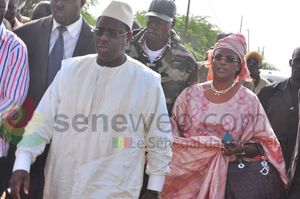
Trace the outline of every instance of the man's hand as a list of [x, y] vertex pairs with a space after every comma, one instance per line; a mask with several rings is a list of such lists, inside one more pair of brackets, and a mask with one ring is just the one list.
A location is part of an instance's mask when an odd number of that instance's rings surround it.
[[156, 194], [155, 191], [150, 190], [146, 190], [145, 194], [140, 198], [143, 199], [159, 199], [159, 193], [157, 192]]
[[10, 184], [12, 195], [14, 199], [20, 199], [20, 190], [22, 185], [23, 185], [24, 193], [28, 195], [29, 185], [30, 179], [29, 174], [27, 171], [21, 170], [17, 170], [15, 171], [14, 171], [10, 180]]

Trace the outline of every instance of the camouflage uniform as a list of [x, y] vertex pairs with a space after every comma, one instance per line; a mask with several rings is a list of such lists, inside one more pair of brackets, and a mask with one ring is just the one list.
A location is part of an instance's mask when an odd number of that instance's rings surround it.
[[147, 54], [144, 49], [144, 44], [146, 37], [146, 27], [145, 29], [141, 29], [134, 32], [134, 39], [131, 43], [127, 50], [127, 54], [133, 58], [141, 62], [153, 70], [157, 72], [161, 75], [162, 86], [166, 97], [166, 101], [169, 114], [171, 114], [172, 108], [175, 101], [177, 97], [181, 92], [185, 88], [194, 83], [198, 82], [197, 73], [197, 63], [195, 58], [193, 54], [184, 47], [180, 42], [180, 38], [173, 30], [170, 32], [170, 36], [166, 46], [159, 56], [155, 60], [152, 64], [149, 59]]

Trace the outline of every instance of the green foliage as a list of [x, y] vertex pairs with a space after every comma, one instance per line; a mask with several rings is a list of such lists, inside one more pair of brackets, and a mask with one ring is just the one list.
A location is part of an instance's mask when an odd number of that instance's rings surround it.
[[82, 9], [81, 8], [81, 13], [84, 19], [92, 26], [96, 26], [96, 24], [97, 18], [96, 18], [89, 13], [88, 10], [92, 7], [94, 7], [98, 5], [98, 1], [96, 0], [86, 0], [86, 2]]
[[[30, 17], [32, 16], [32, 11], [35, 5], [41, 1], [42, 0], [21, 0], [21, 14], [25, 16]], [[89, 18], [92, 15], [88, 14], [88, 8], [92, 7], [97, 5], [97, 0], [87, 0], [82, 10], [84, 14], [83, 13], [84, 17], [87, 13], [88, 17], [87, 21], [90, 20], [93, 22], [93, 20]]]
[[204, 55], [209, 48], [215, 44], [216, 38], [220, 31], [216, 26], [208, 22], [207, 17], [195, 16], [191, 16], [189, 20], [189, 23], [187, 31], [185, 36], [184, 30], [185, 28], [185, 16], [182, 15], [177, 17], [176, 24], [174, 28], [175, 31], [179, 34], [182, 39], [182, 40], [193, 52], [197, 52], [196, 55], [199, 60], [203, 60]]
[[145, 14], [146, 14], [146, 11], [138, 11], [135, 15], [135, 19], [141, 26], [142, 27], [146, 27], [147, 21]]
[[[202, 60], [206, 52], [209, 48], [215, 44], [216, 39], [217, 35], [221, 32], [218, 27], [208, 22], [208, 17], [204, 16], [193, 16], [189, 17], [188, 28], [185, 35], [185, 20], [186, 20], [184, 15], [177, 15], [176, 23], [174, 29], [181, 38], [181, 40], [185, 45], [189, 49], [194, 53], [198, 60]], [[89, 8], [93, 7], [97, 5], [97, 0], [87, 0], [87, 1], [81, 11], [81, 13], [84, 18], [90, 25], [95, 26], [96, 24], [96, 19], [88, 12]], [[21, 5], [22, 9], [21, 11], [22, 15], [26, 16], [31, 17], [33, 7], [42, 0], [21, 0]], [[145, 15], [147, 11], [138, 11], [135, 15], [135, 19], [142, 27], [146, 27], [147, 19]], [[269, 63], [265, 62], [262, 65], [262, 69], [271, 70], [278, 70], [275, 66]]]
[[[202, 60], [205, 53], [210, 47], [214, 45], [217, 35], [220, 31], [216, 26], [209, 23], [207, 17], [193, 16], [189, 17], [189, 24], [188, 29], [186, 35], [184, 34], [185, 22], [185, 15], [178, 15], [174, 29], [182, 39], [182, 41], [186, 46], [188, 48], [193, 51], [198, 60]], [[88, 12], [89, 8], [97, 5], [97, 0], [88, 0], [84, 6], [81, 11], [82, 15], [87, 22], [93, 26], [96, 24], [96, 19]], [[21, 13], [25, 16], [31, 16], [33, 7], [41, 0], [23, 0]], [[142, 27], [146, 27], [147, 19], [145, 16], [146, 11], [138, 11], [135, 15], [135, 19]]]
[[[209, 48], [215, 44], [216, 39], [217, 35], [221, 32], [218, 27], [208, 22], [208, 17], [204, 16], [193, 16], [189, 17], [188, 28], [185, 34], [185, 22], [186, 20], [184, 15], [177, 15], [176, 23], [174, 29], [178, 34], [181, 38], [181, 40], [185, 45], [189, 49], [194, 53], [198, 60], [203, 60], [204, 55]], [[87, 1], [81, 11], [82, 15], [87, 22], [93, 26], [97, 25], [96, 24], [96, 19], [88, 11], [88, 9], [97, 5], [99, 1], [95, 0], [87, 0]], [[21, 0], [21, 5], [22, 9], [21, 11], [22, 15], [26, 16], [31, 17], [33, 7], [42, 0]], [[147, 19], [145, 15], [147, 11], [138, 11], [135, 15], [135, 19], [142, 27], [146, 27]], [[271, 70], [278, 70], [275, 66], [269, 63], [265, 62], [262, 65], [262, 69]]]
[[280, 70], [277, 68], [272, 64], [267, 62], [263, 62], [261, 66], [261, 69], [269, 70], [278, 71]]
[[259, 47], [258, 52], [262, 55], [263, 59], [261, 66], [261, 69], [276, 71], [280, 71], [277, 67], [272, 64], [265, 61], [264, 56], [264, 47], [261, 52]]
[[82, 9], [81, 12], [81, 13], [83, 17], [87, 22], [88, 23], [92, 26], [96, 26], [96, 18], [93, 17], [86, 9]]
[[[220, 31], [216, 26], [209, 23], [206, 17], [194, 16], [190, 17], [189, 22], [188, 30], [186, 35], [184, 35], [185, 23], [185, 16], [183, 15], [178, 15], [176, 21], [176, 23], [174, 29], [178, 34], [181, 38], [182, 41], [188, 49], [189, 49], [194, 53], [198, 60], [203, 60], [204, 55], [209, 48], [214, 45], [217, 35]], [[140, 11], [136, 13], [135, 18], [139, 24], [143, 27], [147, 26], [146, 25], [147, 20], [145, 16], [146, 11]]]

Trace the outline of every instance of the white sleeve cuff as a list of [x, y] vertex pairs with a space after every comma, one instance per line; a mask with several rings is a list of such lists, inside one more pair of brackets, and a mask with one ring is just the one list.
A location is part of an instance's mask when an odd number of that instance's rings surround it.
[[160, 192], [162, 191], [165, 179], [165, 176], [150, 175], [149, 178], [147, 189], [156, 191]]
[[27, 153], [19, 153], [16, 155], [16, 159], [14, 164], [13, 171], [20, 170], [24, 170], [28, 172], [29, 173], [30, 173], [31, 159], [31, 155]]

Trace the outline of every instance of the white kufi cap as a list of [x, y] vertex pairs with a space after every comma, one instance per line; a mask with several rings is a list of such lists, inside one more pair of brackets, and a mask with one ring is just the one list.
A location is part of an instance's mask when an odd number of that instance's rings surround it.
[[127, 3], [120, 1], [113, 0], [103, 11], [100, 17], [103, 16], [110, 17], [122, 22], [127, 25], [130, 29], [132, 28], [133, 20], [134, 18], [133, 13], [131, 8]]

